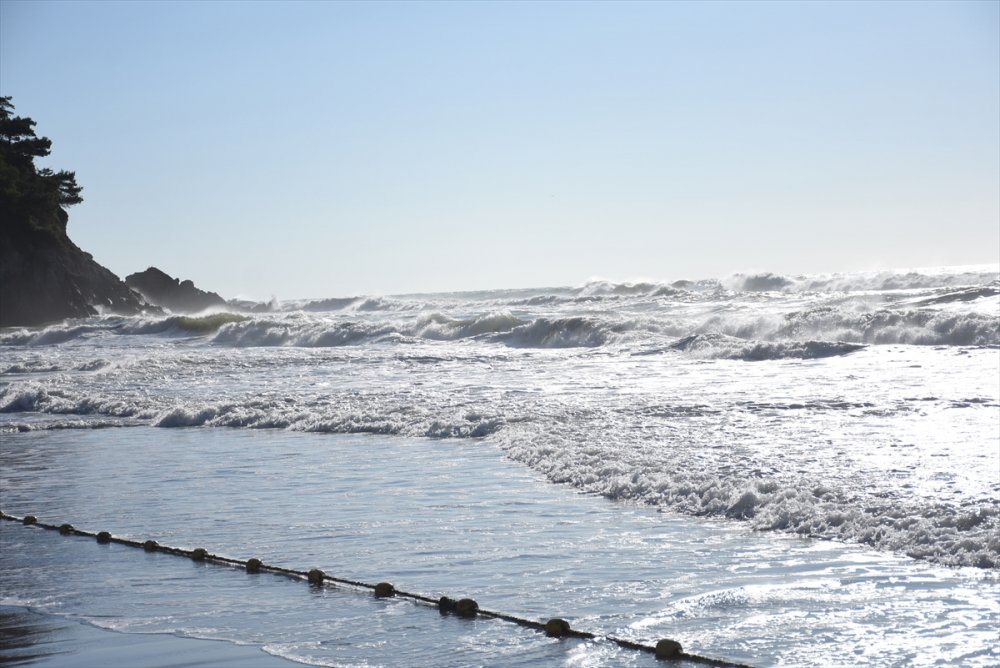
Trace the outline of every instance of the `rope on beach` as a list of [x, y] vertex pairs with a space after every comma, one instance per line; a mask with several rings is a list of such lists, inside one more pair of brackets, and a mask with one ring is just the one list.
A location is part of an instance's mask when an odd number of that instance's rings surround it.
[[475, 600], [468, 598], [456, 600], [443, 596], [438, 599], [397, 589], [387, 581], [374, 584], [328, 575], [317, 567], [306, 572], [263, 563], [257, 557], [244, 560], [216, 555], [201, 547], [189, 550], [163, 545], [154, 540], [138, 541], [114, 536], [107, 531], [93, 532], [75, 528], [70, 523], [51, 524], [40, 522], [33, 514], [20, 518], [0, 512], [0, 519], [58, 532], [62, 535], [93, 537], [100, 544], [116, 543], [153, 552], [160, 552], [189, 558], [196, 561], [243, 568], [249, 573], [266, 572], [308, 582], [311, 586], [322, 586], [328, 582], [374, 591], [375, 596], [381, 598], [398, 597], [437, 607], [442, 614], [454, 614], [464, 617], [481, 617], [497, 619], [542, 632], [551, 637], [561, 638], [602, 639], [624, 648], [654, 654], [658, 659], [683, 661], [721, 668], [751, 668], [745, 665], [684, 652], [680, 643], [670, 639], [661, 639], [653, 646], [607, 635], [602, 635], [574, 629], [562, 618], [553, 618], [544, 623], [481, 608]]

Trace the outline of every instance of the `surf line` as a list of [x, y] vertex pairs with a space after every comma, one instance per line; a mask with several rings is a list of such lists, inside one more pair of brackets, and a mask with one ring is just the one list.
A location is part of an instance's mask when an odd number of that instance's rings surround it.
[[256, 557], [244, 560], [215, 555], [200, 547], [189, 550], [163, 545], [154, 540], [137, 541], [115, 536], [106, 531], [94, 532], [75, 528], [70, 523], [50, 524], [41, 522], [31, 514], [20, 518], [0, 511], [0, 519], [20, 523], [25, 526], [57, 531], [62, 535], [92, 537], [100, 544], [115, 543], [145, 550], [186, 557], [196, 561], [244, 568], [248, 574], [266, 572], [308, 582], [311, 586], [322, 586], [327, 582], [372, 590], [377, 598], [398, 597], [437, 607], [441, 614], [453, 614], [464, 617], [481, 617], [501, 620], [545, 633], [548, 637], [561, 638], [602, 639], [624, 648], [653, 654], [659, 659], [694, 663], [720, 668], [751, 668], [746, 665], [684, 652], [680, 643], [670, 639], [661, 639], [653, 646], [611, 636], [572, 629], [564, 619], [553, 618], [544, 623], [481, 608], [473, 598], [455, 600], [443, 595], [438, 599], [399, 590], [386, 581], [374, 584], [328, 575], [317, 567], [306, 572], [264, 563]]

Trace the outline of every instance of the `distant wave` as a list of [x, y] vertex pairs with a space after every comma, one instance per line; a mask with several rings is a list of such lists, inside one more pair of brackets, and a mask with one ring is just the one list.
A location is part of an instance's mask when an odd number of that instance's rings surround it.
[[304, 311], [315, 312], [335, 311], [342, 310], [359, 301], [360, 297], [350, 297], [348, 298], [333, 298], [310, 301], [293, 308], [298, 308]]
[[958, 288], [989, 285], [996, 289], [1000, 286], [1000, 270], [993, 267], [975, 267], [967, 269], [949, 268], [920, 270], [841, 273], [818, 275], [785, 275], [768, 272], [747, 274], [737, 273], [722, 279], [680, 280], [669, 282], [632, 282], [592, 281], [577, 289], [576, 294], [582, 297], [603, 296], [669, 296], [684, 292], [707, 292], [723, 290], [741, 292], [877, 292]]
[[696, 334], [680, 340], [671, 345], [672, 349], [686, 352], [700, 357], [720, 359], [733, 359], [751, 361], [790, 359], [814, 359], [848, 354], [864, 348], [864, 345], [841, 342], [809, 341], [786, 341], [778, 342], [748, 341], [719, 334]]
[[911, 303], [915, 306], [929, 306], [974, 301], [1000, 295], [1000, 282], [996, 282], [995, 284], [988, 286], [949, 290], [935, 296], [919, 299]]
[[861, 344], [888, 344], [986, 346], [1000, 345], [1000, 316], [974, 312], [959, 313], [929, 309], [915, 310], [880, 309], [873, 311], [859, 311], [846, 308], [825, 306], [803, 311], [795, 311], [782, 316], [768, 315], [750, 317], [730, 314], [711, 316], [697, 328], [702, 333], [720, 333], [728, 336], [750, 340], [779, 341], [800, 341], [818, 338]]
[[732, 277], [731, 281], [736, 289], [749, 292], [756, 292], [779, 291], [796, 286], [796, 281], [787, 277], [770, 273], [765, 274], [739, 275]]
[[384, 297], [376, 297], [359, 296], [344, 298], [331, 298], [288, 303], [282, 310], [290, 311], [299, 310], [310, 312], [355, 311], [359, 312], [396, 311], [410, 311], [421, 308], [422, 303]]
[[669, 283], [654, 282], [648, 281], [618, 283], [604, 280], [588, 282], [574, 292], [577, 301], [589, 301], [604, 297], [650, 297], [677, 296], [686, 293], [711, 293], [723, 290], [723, 284], [719, 281], [714, 279], [696, 280], [679, 280]]
[[578, 290], [578, 296], [617, 295], [625, 296], [648, 295], [664, 287], [656, 282], [617, 283], [609, 281], [591, 281]]
[[969, 269], [955, 268], [945, 268], [937, 270], [887, 271], [797, 277], [794, 281], [795, 290], [803, 291], [828, 292], [924, 290], [938, 288], [957, 288], [987, 285], [1000, 285], [1000, 271], [995, 267], [978, 267]]

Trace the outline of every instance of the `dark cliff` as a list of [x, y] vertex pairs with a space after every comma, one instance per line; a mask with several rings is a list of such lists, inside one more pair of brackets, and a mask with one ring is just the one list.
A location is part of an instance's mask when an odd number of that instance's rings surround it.
[[19, 215], [9, 210], [3, 212], [0, 227], [0, 327], [15, 326], [35, 326], [70, 318], [93, 316], [102, 311], [124, 314], [137, 314], [149, 309], [147, 304], [112, 272], [99, 264], [71, 241], [65, 231], [67, 215], [60, 207]]

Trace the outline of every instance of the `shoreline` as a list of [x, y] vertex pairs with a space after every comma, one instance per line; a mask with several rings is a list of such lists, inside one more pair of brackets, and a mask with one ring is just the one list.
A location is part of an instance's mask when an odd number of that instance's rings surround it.
[[79, 620], [61, 617], [22, 606], [2, 604], [0, 608], [0, 665], [54, 668], [77, 668], [84, 665], [128, 666], [135, 668], [292, 668], [307, 665], [266, 653], [260, 646], [239, 645], [223, 640], [189, 638], [163, 633], [126, 633], [98, 627]]

